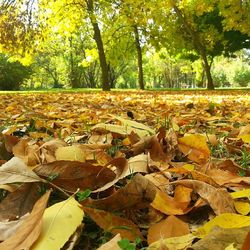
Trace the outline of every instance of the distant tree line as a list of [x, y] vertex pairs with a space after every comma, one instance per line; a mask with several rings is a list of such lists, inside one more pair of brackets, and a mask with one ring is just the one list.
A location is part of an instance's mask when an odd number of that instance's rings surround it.
[[[16, 84], [11, 85], [9, 80], [0, 85], [0, 89], [18, 89], [24, 81], [24, 87], [33, 88], [37, 87], [46, 88], [50, 87], [95, 88], [99, 87], [106, 91], [116, 87], [125, 88], [161, 88], [204, 87], [211, 89], [218, 86], [228, 86], [232, 84], [247, 86], [249, 81], [250, 17], [250, 6], [249, 1], [237, 1], [231, 0], [225, 1], [213, 0], [207, 1], [139, 0], [135, 1], [127, 0], [42, 0], [38, 2], [30, 0], [3, 0], [0, 4], [0, 51], [3, 55], [0, 59], [2, 67], [18, 67], [18, 61], [27, 66], [21, 68], [24, 76], [21, 80], [16, 77]], [[217, 70], [222, 60], [233, 61], [240, 58], [240, 66], [234, 66], [234, 75], [228, 74], [226, 70]], [[13, 70], [11, 75], [18, 72], [22, 75], [21, 71]], [[4, 63], [7, 53], [10, 58]], [[7, 76], [2, 73], [1, 80]]]

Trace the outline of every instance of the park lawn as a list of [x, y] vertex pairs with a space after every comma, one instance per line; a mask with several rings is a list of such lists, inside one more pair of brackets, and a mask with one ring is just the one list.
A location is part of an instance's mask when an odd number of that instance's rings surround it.
[[[21, 230], [13, 231], [10, 237], [2, 238], [2, 245], [11, 243], [19, 244], [18, 240], [23, 239], [24, 247], [30, 247], [35, 242], [45, 247], [47, 240], [59, 234], [62, 229], [56, 225], [70, 217], [74, 218], [74, 226], [66, 231], [62, 242], [56, 242], [52, 244], [65, 244], [73, 233], [79, 239], [77, 247], [94, 249], [106, 242], [111, 246], [112, 242], [107, 242], [114, 236], [119, 234], [115, 240], [126, 249], [134, 249], [149, 246], [153, 249], [163, 245], [171, 250], [180, 245], [186, 247], [191, 244], [198, 249], [213, 245], [215, 238], [218, 249], [227, 247], [234, 243], [238, 248], [243, 245], [250, 226], [249, 187], [250, 145], [250, 93], [244, 90], [207, 91], [203, 90], [189, 91], [116, 91], [109, 92], [73, 90], [69, 91], [54, 90], [42, 92], [13, 92], [1, 93], [0, 110], [0, 158], [4, 170], [2, 175], [9, 171], [14, 181], [0, 176], [0, 185], [1, 211], [8, 211], [0, 218], [0, 223], [7, 219], [20, 218], [27, 212], [40, 213], [35, 218], [31, 213], [24, 221], [29, 220], [38, 225], [44, 210], [43, 223], [50, 217], [59, 218], [59, 222], [52, 220], [53, 230], [39, 232], [36, 239], [32, 238], [32, 231], [28, 224]], [[64, 212], [57, 214], [67, 205], [72, 206], [74, 213]], [[52, 191], [48, 202], [48, 197], [37, 199], [52, 187]], [[26, 229], [28, 236], [33, 239], [26, 243], [22, 233]], [[218, 232], [211, 230], [214, 225], [225, 228]], [[74, 194], [79, 203], [69, 201], [69, 197]], [[23, 167], [30, 171], [24, 179], [22, 173]], [[43, 204], [44, 209], [38, 211], [37, 204]], [[12, 185], [17, 182], [23, 184], [18, 188]], [[25, 206], [24, 210], [16, 209], [19, 205]], [[171, 237], [175, 237], [175, 247], [171, 242]], [[29, 175], [38, 175], [32, 179]], [[197, 243], [192, 243], [196, 239]]]

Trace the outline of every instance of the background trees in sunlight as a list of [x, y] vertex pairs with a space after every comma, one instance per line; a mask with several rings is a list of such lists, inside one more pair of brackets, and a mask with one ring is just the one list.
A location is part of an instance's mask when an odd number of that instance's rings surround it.
[[152, 0], [148, 1], [116, 0], [62, 0], [58, 1], [46, 0], [39, 1], [31, 0], [19, 1], [3, 0], [0, 6], [0, 52], [8, 54], [14, 60], [18, 60], [24, 64], [32, 64], [33, 74], [25, 86], [45, 88], [53, 87], [92, 88], [101, 87], [104, 91], [113, 88], [133, 88], [137, 87], [141, 89], [154, 87], [177, 88], [186, 88], [205, 87], [212, 90], [214, 87], [247, 86], [249, 82], [249, 60], [250, 38], [249, 16], [250, 6], [248, 1], [230, 1], [224, 2], [216, 0], [202, 1], [195, 0], [189, 1], [184, 0], [174, 1]]

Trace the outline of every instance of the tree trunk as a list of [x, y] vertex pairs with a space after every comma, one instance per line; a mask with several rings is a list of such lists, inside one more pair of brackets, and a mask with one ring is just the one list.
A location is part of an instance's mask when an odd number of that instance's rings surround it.
[[77, 88], [79, 87], [78, 84], [76, 77], [75, 66], [74, 60], [73, 49], [73, 44], [72, 37], [69, 38], [70, 48], [70, 70], [69, 74], [70, 86], [73, 88]]
[[206, 49], [202, 49], [203, 51], [201, 53], [202, 58], [203, 62], [203, 66], [206, 73], [207, 81], [207, 89], [210, 90], [214, 90], [214, 86], [212, 77], [211, 72], [211, 65], [209, 65], [207, 58], [207, 56], [205, 50]]
[[96, 43], [98, 51], [99, 56], [99, 60], [102, 74], [102, 90], [106, 91], [110, 91], [108, 68], [108, 67], [104, 50], [104, 48], [101, 33], [96, 18], [95, 20], [94, 9], [93, 0], [86, 0], [88, 11], [93, 29], [94, 31], [94, 39]]
[[141, 90], [144, 90], [144, 83], [143, 70], [142, 53], [142, 49], [140, 45], [139, 33], [138, 30], [137, 26], [134, 26], [135, 43], [136, 48], [137, 52], [137, 59], [138, 75], [138, 80], [139, 86]]

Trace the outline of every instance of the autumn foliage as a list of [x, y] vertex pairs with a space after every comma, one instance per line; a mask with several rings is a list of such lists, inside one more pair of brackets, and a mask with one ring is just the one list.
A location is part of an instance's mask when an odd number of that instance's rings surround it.
[[249, 241], [250, 219], [249, 215], [250, 177], [249, 171], [250, 161], [250, 101], [249, 94], [245, 92], [157, 92], [135, 92], [89, 93], [44, 93], [1, 95], [0, 112], [1, 131], [0, 144], [0, 242], [0, 249], [71, 249], [75, 246], [81, 249], [159, 249], [245, 249]]

